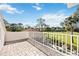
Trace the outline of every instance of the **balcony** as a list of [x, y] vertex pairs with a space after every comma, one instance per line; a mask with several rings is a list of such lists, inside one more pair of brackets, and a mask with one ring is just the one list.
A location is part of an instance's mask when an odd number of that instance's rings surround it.
[[[50, 54], [50, 52], [51, 50], [49, 48], [47, 48], [48, 47], [41, 43], [39, 43], [43, 41], [40, 40], [40, 42], [39, 41], [36, 41], [39, 40], [39, 38], [41, 39], [42, 38], [42, 35], [41, 35], [42, 33], [41, 32], [35, 32], [36, 33], [41, 36], [40, 37], [36, 36], [36, 34], [34, 34], [34, 36], [38, 37], [37, 40], [36, 40], [32, 37], [34, 32], [6, 32], [6, 40], [5, 40], [5, 45], [2, 47], [2, 49], [0, 49], [0, 56], [50, 56], [50, 55], [53, 55], [53, 56], [61, 56], [60, 53], [57, 52], [56, 51], [52, 50], [53, 53], [52, 54]], [[44, 50], [47, 52], [44, 52]], [[46, 49], [46, 50], [45, 50]]]
[[[71, 55], [69, 56], [74, 55], [78, 56], [79, 54], [79, 36], [78, 35], [74, 35], [62, 34], [58, 34], [47, 32], [37, 32], [31, 31], [33, 32], [7, 32], [6, 35], [5, 45], [0, 51], [0, 55], [4, 55], [9, 56], [9, 55], [14, 56], [14, 55], [27, 56], [60, 56]], [[72, 36], [75, 41], [76, 42], [72, 43]]]

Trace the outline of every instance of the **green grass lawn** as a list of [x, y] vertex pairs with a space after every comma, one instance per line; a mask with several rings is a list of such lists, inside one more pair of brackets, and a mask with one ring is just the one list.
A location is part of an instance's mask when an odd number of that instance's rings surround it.
[[[67, 45], [68, 45], [72, 44], [69, 42], [71, 42], [70, 37], [71, 39], [70, 35], [70, 32], [44, 32], [45, 35], [48, 39], [53, 40], [54, 37], [55, 40], [62, 41], [63, 38], [63, 41], [66, 45], [66, 38], [67, 36]], [[77, 37], [75, 36], [73, 36], [74, 41], [73, 45], [73, 49], [75, 47], [76, 50], [77, 48]], [[79, 35], [79, 33], [78, 32], [74, 32], [74, 35]], [[54, 36], [51, 34], [56, 34]], [[79, 37], [78, 40], [79, 42]], [[65, 35], [62, 35], [63, 34]], [[67, 34], [68, 35], [66, 35], [66, 34]]]

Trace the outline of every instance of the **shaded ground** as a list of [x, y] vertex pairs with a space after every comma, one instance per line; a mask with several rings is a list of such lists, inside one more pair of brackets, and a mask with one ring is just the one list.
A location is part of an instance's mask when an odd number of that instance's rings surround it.
[[0, 51], [0, 57], [1, 55], [4, 56], [47, 56], [45, 54], [32, 45], [26, 41], [22, 42], [21, 42], [13, 44], [5, 45]]

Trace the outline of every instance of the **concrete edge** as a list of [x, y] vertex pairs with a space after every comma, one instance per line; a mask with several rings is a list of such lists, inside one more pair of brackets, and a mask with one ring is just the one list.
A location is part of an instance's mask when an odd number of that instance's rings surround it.
[[[35, 40], [30, 38], [31, 39], [26, 40], [37, 48], [48, 56], [67, 56], [67, 55], [54, 49], [50, 47], [39, 42]], [[56, 53], [58, 54], [55, 54]]]

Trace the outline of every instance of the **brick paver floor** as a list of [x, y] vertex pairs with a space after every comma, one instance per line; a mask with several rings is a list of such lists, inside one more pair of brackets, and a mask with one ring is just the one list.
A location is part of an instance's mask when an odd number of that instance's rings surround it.
[[28, 42], [26, 41], [17, 43], [6, 45], [0, 50], [0, 56], [47, 56], [45, 54], [32, 45]]

